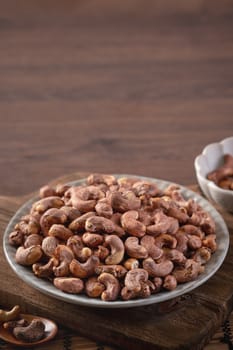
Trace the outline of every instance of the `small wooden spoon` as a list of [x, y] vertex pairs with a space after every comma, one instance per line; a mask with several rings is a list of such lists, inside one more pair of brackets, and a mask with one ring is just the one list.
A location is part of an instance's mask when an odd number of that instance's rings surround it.
[[34, 318], [43, 322], [45, 326], [45, 335], [41, 340], [34, 342], [26, 342], [15, 338], [11, 331], [4, 328], [3, 329], [3, 324], [0, 324], [0, 338], [5, 341], [15, 345], [17, 346], [30, 347], [34, 345], [40, 344], [48, 341], [55, 337], [56, 334], [58, 330], [56, 323], [55, 323], [51, 320], [41, 317], [33, 315], [27, 314], [20, 314], [20, 317], [23, 318], [29, 322], [31, 322]]

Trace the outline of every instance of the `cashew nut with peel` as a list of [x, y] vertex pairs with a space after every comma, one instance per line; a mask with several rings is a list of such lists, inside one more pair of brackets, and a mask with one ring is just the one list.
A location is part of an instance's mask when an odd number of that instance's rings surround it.
[[109, 202], [106, 198], [99, 200], [95, 207], [95, 209], [98, 215], [104, 217], [108, 218], [110, 219], [113, 214], [113, 210]]
[[128, 259], [124, 261], [124, 267], [128, 270], [134, 269], [139, 267], [139, 260], [138, 260], [134, 258], [128, 258]]
[[64, 202], [60, 197], [56, 196], [51, 196], [49, 197], [48, 197], [41, 199], [33, 204], [32, 206], [31, 213], [36, 212], [40, 213], [38, 214], [42, 214], [46, 211], [51, 208], [58, 208], [58, 209], [63, 206], [64, 206]]
[[80, 236], [76, 235], [73, 235], [67, 240], [67, 244], [66, 244], [72, 251], [74, 255], [79, 261], [84, 262], [92, 255], [92, 251], [89, 247], [85, 247]]
[[40, 230], [40, 226], [38, 220], [32, 215], [28, 214], [21, 218], [20, 222], [15, 225], [15, 229], [20, 231], [21, 232], [25, 235], [35, 234], [39, 234]]
[[82, 279], [73, 277], [56, 277], [53, 282], [55, 287], [67, 293], [78, 294], [82, 292], [84, 288], [84, 283]]
[[85, 284], [85, 290], [88, 296], [91, 297], [96, 298], [100, 297], [102, 293], [105, 289], [105, 286], [101, 283], [98, 281], [98, 277], [94, 276], [88, 278]]
[[56, 192], [55, 189], [48, 185], [46, 185], [42, 187], [39, 190], [39, 195], [41, 199], [44, 198], [54, 196], [56, 196]]
[[83, 214], [77, 218], [72, 221], [69, 225], [69, 229], [75, 233], [78, 233], [83, 231], [85, 227], [86, 220], [91, 217], [96, 215], [96, 213], [92, 211], [90, 212], [86, 212], [88, 213]]
[[69, 265], [72, 260], [74, 257], [74, 255], [72, 251], [68, 246], [60, 244], [60, 245], [57, 246], [54, 252], [54, 258], [55, 258], [59, 261], [59, 265], [58, 266], [54, 266], [53, 269], [54, 275], [58, 277], [64, 277], [68, 275], [69, 273]]
[[125, 268], [121, 265], [100, 265], [96, 267], [95, 271], [97, 275], [99, 275], [104, 272], [106, 272], [112, 274], [117, 278], [119, 279], [123, 277], [124, 277], [127, 272], [126, 268]]
[[105, 184], [108, 186], [110, 186], [116, 184], [116, 179], [113, 175], [105, 174], [99, 174], [96, 173], [92, 174], [87, 177], [87, 181], [86, 181], [88, 185]]
[[20, 307], [21, 306], [18, 305], [14, 306], [11, 310], [7, 311], [2, 309], [0, 309], [0, 322], [3, 323], [1, 322], [6, 322], [17, 319], [19, 317], [20, 311]]
[[148, 280], [148, 273], [145, 269], [139, 268], [135, 269], [133, 269], [128, 271], [125, 277], [125, 282], [124, 280], [125, 286], [126, 288], [131, 291], [136, 292], [136, 293], [141, 291], [144, 285]]
[[141, 202], [139, 198], [137, 198], [133, 191], [127, 191], [123, 193], [122, 193], [115, 191], [110, 194], [111, 205], [114, 210], [118, 212], [123, 213], [130, 210], [137, 210], [140, 208]]
[[139, 216], [139, 215], [138, 211], [134, 210], [132, 210], [125, 212], [121, 217], [121, 223], [123, 228], [127, 233], [137, 237], [141, 237], [145, 235], [146, 231], [146, 227], [143, 223], [138, 220]]
[[48, 278], [52, 276], [54, 271], [54, 268], [58, 266], [59, 262], [56, 258], [50, 258], [48, 262], [44, 264], [40, 263], [36, 263], [32, 265], [32, 269], [34, 273], [37, 277], [46, 278]]
[[89, 231], [95, 233], [99, 233], [103, 232], [108, 233], [113, 233], [114, 231], [115, 226], [113, 222], [111, 220], [104, 217], [94, 216], [92, 216], [86, 220], [85, 227], [86, 231]]
[[55, 224], [63, 224], [66, 222], [67, 218], [66, 214], [61, 210], [56, 208], [50, 208], [42, 215], [40, 219], [40, 223], [41, 229], [44, 235], [47, 236], [52, 225]]
[[129, 257], [139, 259], [147, 258], [148, 257], [148, 253], [147, 249], [143, 246], [139, 244], [139, 239], [136, 237], [128, 237], [125, 242], [125, 247], [126, 251], [129, 256]]
[[170, 275], [166, 275], [168, 276], [165, 276], [163, 284], [163, 288], [164, 288], [170, 291], [174, 290], [177, 286], [177, 281], [175, 277], [176, 276]]
[[48, 236], [43, 239], [42, 244], [41, 246], [44, 253], [46, 255], [49, 257], [52, 257], [54, 254], [54, 252], [58, 244], [58, 240], [54, 237], [50, 236]]
[[199, 263], [192, 259], [187, 259], [187, 260], [184, 266], [179, 266], [177, 267], [173, 270], [172, 274], [176, 279], [178, 283], [183, 283], [191, 281], [197, 278], [197, 277], [203, 270], [202, 266]]
[[154, 236], [158, 236], [159, 234], [168, 233], [173, 234], [178, 231], [179, 225], [178, 220], [174, 218], [170, 217], [166, 215], [161, 211], [157, 212], [156, 212], [153, 219], [154, 220], [154, 224], [147, 226], [147, 233]]
[[43, 252], [40, 245], [35, 245], [27, 248], [25, 248], [22, 246], [19, 247], [16, 252], [15, 257], [17, 263], [21, 265], [28, 266], [32, 265], [38, 261], [39, 261], [43, 254]]
[[155, 239], [153, 236], [149, 235], [146, 235], [141, 238], [141, 245], [147, 249], [148, 255], [154, 259], [158, 259], [162, 256], [163, 252], [163, 250], [155, 244]]
[[107, 301], [112, 301], [116, 300], [119, 294], [120, 290], [120, 284], [117, 278], [112, 275], [112, 274], [104, 272], [98, 278], [98, 282], [102, 283], [105, 287], [106, 289], [102, 292], [101, 297], [102, 300]]
[[41, 320], [37, 319], [33, 319], [29, 325], [24, 327], [16, 327], [13, 329], [13, 333], [15, 337], [15, 338], [28, 342], [35, 342], [41, 339], [45, 336], [45, 325]]
[[111, 248], [111, 254], [105, 259], [105, 263], [108, 265], [115, 265], [120, 263], [123, 259], [125, 251], [125, 249], [123, 241], [116, 235], [107, 235], [105, 239], [105, 244]]
[[149, 276], [154, 277], [164, 277], [172, 272], [174, 265], [171, 260], [165, 259], [160, 262], [155, 262], [152, 258], [148, 258], [144, 260], [143, 261], [143, 268], [148, 272]]
[[61, 224], [53, 224], [50, 228], [47, 235], [55, 237], [60, 240], [65, 241], [66, 241], [70, 238], [69, 237], [73, 236], [73, 232], [69, 229], [63, 225]]
[[86, 245], [91, 248], [93, 248], [97, 247], [103, 243], [104, 239], [103, 235], [99, 234], [92, 233], [88, 232], [85, 232], [82, 236], [82, 240], [84, 243]]
[[65, 198], [66, 205], [70, 205], [77, 209], [81, 212], [83, 213], [91, 211], [93, 211], [96, 205], [98, 199], [104, 198], [105, 196], [104, 192], [101, 191], [98, 187], [90, 185], [91, 186], [76, 186], [72, 187], [67, 191], [66, 191], [64, 196]]
[[82, 263], [81, 264], [78, 260], [74, 259], [71, 261], [69, 267], [71, 272], [73, 276], [80, 278], [85, 278], [94, 275], [96, 267], [99, 265], [99, 259], [97, 256], [91, 255], [87, 260], [86, 262]]
[[24, 247], [27, 248], [33, 245], [41, 245], [43, 239], [41, 235], [37, 234], [29, 234], [31, 235], [27, 236], [24, 242]]
[[165, 234], [162, 234], [157, 237], [155, 237], [155, 245], [160, 248], [167, 247], [172, 248], [176, 248], [177, 242], [177, 241], [175, 237], [169, 234], [163, 233]]

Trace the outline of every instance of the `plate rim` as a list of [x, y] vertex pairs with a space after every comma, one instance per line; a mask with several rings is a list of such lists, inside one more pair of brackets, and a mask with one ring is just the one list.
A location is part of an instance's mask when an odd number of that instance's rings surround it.
[[[222, 216], [212, 204], [206, 199], [197, 193], [186, 187], [171, 181], [138, 175], [124, 174], [113, 174], [116, 178], [128, 177], [151, 181], [157, 184], [159, 188], [163, 189], [172, 184], [179, 186], [181, 192], [186, 199], [195, 197], [193, 198], [209, 213], [215, 222], [216, 226], [222, 230], [221, 241], [222, 245], [217, 247], [217, 253], [220, 249], [220, 255], [209, 273], [202, 272], [196, 280], [183, 284], [179, 284], [175, 290], [171, 291], [164, 291], [157, 294], [153, 294], [147, 298], [142, 298], [125, 301], [120, 300], [112, 301], [104, 301], [100, 299], [92, 298], [82, 294], [71, 294], [62, 292], [53, 285], [51, 281], [46, 280], [36, 277], [29, 267], [27, 267], [17, 264], [14, 258], [16, 248], [12, 246], [8, 243], [8, 239], [9, 233], [13, 231], [14, 226], [21, 216], [26, 214], [31, 205], [40, 198], [38, 196], [34, 196], [22, 204], [11, 218], [8, 223], [3, 235], [3, 250], [7, 261], [11, 268], [22, 281], [43, 293], [52, 297], [72, 304], [76, 304], [89, 307], [102, 308], [127, 308], [144, 306], [152, 304], [156, 304], [173, 299], [186, 293], [190, 292], [205, 283], [216, 273], [223, 263], [228, 252], [230, 241], [229, 232], [225, 222]], [[87, 177], [67, 182], [67, 184], [76, 185], [84, 183]], [[213, 254], [210, 260], [205, 266], [207, 267], [216, 260], [216, 256]], [[214, 212], [214, 216], [210, 213]], [[224, 250], [222, 246], [224, 242]]]

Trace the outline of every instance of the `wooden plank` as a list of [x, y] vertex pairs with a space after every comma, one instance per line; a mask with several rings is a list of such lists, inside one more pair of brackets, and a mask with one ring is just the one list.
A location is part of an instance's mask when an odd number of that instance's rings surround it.
[[[10, 307], [19, 302], [24, 312], [36, 313], [53, 319], [62, 325], [66, 326], [84, 336], [110, 344], [119, 346], [123, 349], [159, 349], [163, 350], [194, 349], [201, 349], [210, 339], [232, 309], [233, 298], [232, 257], [232, 241], [229, 253], [221, 268], [207, 283], [183, 297], [178, 298], [175, 304], [166, 310], [170, 312], [161, 312], [161, 306], [153, 305], [131, 309], [124, 309], [114, 310], [89, 308], [64, 302], [45, 295], [27, 285], [17, 277], [8, 265], [3, 254], [2, 247], [0, 247], [0, 262], [1, 266], [0, 275], [1, 282], [0, 287], [0, 303], [6, 307]], [[23, 199], [0, 197], [0, 225], [1, 237], [8, 221], [22, 201]], [[231, 216], [223, 214], [231, 233], [233, 233], [233, 221]], [[75, 175], [63, 178], [64, 181], [84, 176], [77, 173]]]

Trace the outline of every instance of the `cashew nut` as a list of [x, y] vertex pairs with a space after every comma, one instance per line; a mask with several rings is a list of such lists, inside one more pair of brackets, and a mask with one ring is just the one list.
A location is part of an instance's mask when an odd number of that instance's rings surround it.
[[80, 278], [85, 278], [95, 274], [95, 269], [99, 264], [99, 259], [97, 256], [91, 255], [87, 260], [86, 262], [82, 263], [81, 264], [78, 260], [74, 259], [71, 261], [69, 267], [71, 272], [73, 276]]
[[86, 221], [85, 226], [86, 231], [89, 231], [95, 233], [97, 232], [102, 233], [100, 232], [110, 233], [114, 232], [115, 225], [114, 224], [112, 221], [104, 217], [95, 216], [91, 216], [93, 217], [89, 217]]
[[116, 300], [119, 294], [120, 290], [120, 285], [118, 279], [111, 274], [109, 273], [103, 272], [98, 278], [98, 282], [102, 283], [105, 287], [106, 289], [102, 292], [101, 297], [102, 300], [107, 301], [112, 301]]
[[42, 244], [41, 246], [44, 253], [46, 255], [50, 257], [52, 257], [54, 254], [54, 252], [58, 244], [58, 240], [54, 237], [50, 236], [48, 236], [43, 239]]
[[174, 265], [171, 261], [167, 259], [163, 260], [160, 262], [155, 262], [152, 258], [148, 258], [144, 260], [143, 261], [143, 268], [148, 272], [149, 276], [154, 277], [164, 277], [172, 272]]
[[2, 309], [0, 309], [0, 322], [5, 322], [17, 319], [20, 313], [20, 307], [18, 305], [14, 306], [11, 310], [7, 311]]
[[58, 208], [58, 209], [63, 206], [64, 206], [64, 202], [60, 197], [56, 196], [52, 196], [44, 198], [43, 198], [36, 202], [32, 205], [31, 213], [36, 212], [40, 213], [38, 214], [42, 214], [46, 211], [51, 208]]
[[105, 286], [101, 283], [99, 282], [97, 277], [95, 276], [88, 278], [85, 284], [85, 290], [88, 296], [93, 298], [97, 298], [101, 296], [102, 292], [105, 290]]
[[39, 261], [43, 254], [42, 250], [40, 245], [36, 245], [25, 248], [22, 246], [19, 247], [16, 252], [15, 257], [17, 263], [21, 265], [28, 266], [29, 266]]
[[139, 260], [138, 260], [134, 258], [130, 258], [128, 259], [124, 262], [124, 266], [127, 270], [136, 269], [134, 268], [139, 268]]
[[105, 244], [111, 248], [111, 255], [110, 255], [105, 259], [105, 263], [108, 265], [115, 265], [120, 263], [124, 257], [125, 249], [124, 245], [121, 239], [116, 235], [107, 235], [105, 239]]
[[40, 263], [36, 263], [32, 265], [32, 269], [34, 273], [37, 277], [46, 278], [48, 278], [53, 275], [54, 269], [54, 267], [57, 267], [59, 263], [59, 261], [55, 258], [50, 258], [48, 262], [45, 264]]
[[53, 267], [53, 271], [56, 277], [64, 277], [68, 275], [69, 273], [69, 265], [72, 260], [74, 257], [74, 255], [72, 251], [68, 246], [60, 244], [60, 245], [57, 246], [54, 252], [54, 257], [59, 261], [59, 265]]
[[42, 244], [42, 240], [43, 240], [42, 236], [38, 234], [32, 234], [28, 236], [27, 237], [24, 243], [24, 247], [27, 248], [33, 245], [40, 245]]
[[48, 232], [48, 235], [56, 238], [63, 241], [67, 241], [72, 235], [73, 237], [73, 232], [71, 230], [67, 228], [63, 225], [59, 224], [53, 224], [50, 228]]
[[13, 246], [17, 247], [23, 244], [24, 238], [24, 236], [22, 232], [18, 230], [11, 232], [9, 236], [9, 244], [13, 245]]
[[163, 250], [155, 244], [155, 239], [153, 236], [149, 235], [145, 235], [141, 240], [141, 245], [147, 249], [148, 255], [154, 259], [158, 259], [162, 256], [163, 252]]
[[166, 275], [164, 279], [163, 288], [164, 288], [170, 291], [174, 290], [177, 286], [177, 281], [174, 275], [167, 275], [167, 277]]
[[72, 251], [75, 257], [82, 262], [85, 262], [92, 254], [92, 250], [88, 247], [84, 247], [81, 237], [77, 235], [73, 235], [75, 236], [71, 236], [67, 241], [67, 245]]
[[50, 208], [41, 216], [40, 223], [41, 229], [43, 233], [45, 236], [48, 235], [49, 230], [52, 225], [55, 224], [63, 224], [66, 222], [67, 218], [66, 214], [61, 210], [56, 208]]
[[139, 216], [138, 212], [135, 210], [131, 210], [126, 212], [121, 216], [121, 224], [123, 228], [127, 233], [137, 237], [141, 237], [145, 235], [146, 231], [146, 227], [143, 223], [138, 220]]
[[134, 258], [139, 259], [148, 257], [148, 253], [147, 249], [143, 246], [139, 244], [139, 239], [136, 237], [128, 237], [125, 242], [125, 248], [128, 255], [132, 258]]
[[41, 199], [44, 198], [54, 196], [56, 196], [56, 191], [51, 186], [47, 185], [46, 185], [42, 187], [41, 187], [39, 191], [39, 195]]
[[112, 175], [104, 174], [100, 174], [94, 173], [96, 174], [92, 174], [87, 177], [87, 181], [86, 181], [88, 185], [105, 184], [108, 186], [110, 186], [116, 184], [116, 178]]
[[79, 217], [75, 219], [70, 223], [69, 228], [69, 229], [75, 233], [78, 233], [83, 231], [85, 227], [86, 220], [91, 217], [96, 215], [96, 213], [94, 212], [88, 212], [84, 214], [83, 214]]
[[111, 204], [112, 208], [116, 211], [122, 213], [123, 213], [130, 210], [138, 210], [140, 207], [141, 203], [140, 199], [135, 196], [134, 192], [130, 191], [127, 191], [123, 193], [117, 192], [112, 192], [110, 196]]
[[41, 320], [37, 319], [33, 319], [29, 325], [25, 327], [16, 327], [13, 329], [13, 333], [16, 338], [27, 342], [35, 342], [41, 339], [45, 336], [45, 326], [43, 322]]
[[102, 244], [104, 240], [104, 239], [103, 235], [87, 232], [85, 232], [82, 236], [82, 240], [88, 247], [93, 248], [98, 246]]
[[133, 269], [128, 271], [126, 275], [124, 283], [125, 283], [125, 286], [128, 290], [136, 292], [140, 292], [142, 290], [143, 286], [148, 280], [148, 273], [145, 269], [137, 268], [138, 269]]
[[112, 274], [117, 278], [119, 279], [123, 277], [124, 277], [127, 272], [127, 270], [121, 265], [100, 265], [96, 267], [95, 271], [97, 275], [99, 275], [104, 272]]
[[67, 293], [78, 294], [82, 292], [84, 288], [84, 283], [80, 278], [70, 277], [56, 277], [53, 282], [55, 287]]
[[192, 259], [187, 259], [187, 260], [184, 266], [179, 266], [174, 269], [172, 273], [173, 275], [176, 279], [178, 283], [183, 283], [191, 281], [197, 278], [197, 277], [202, 270], [201, 265], [197, 262]]

